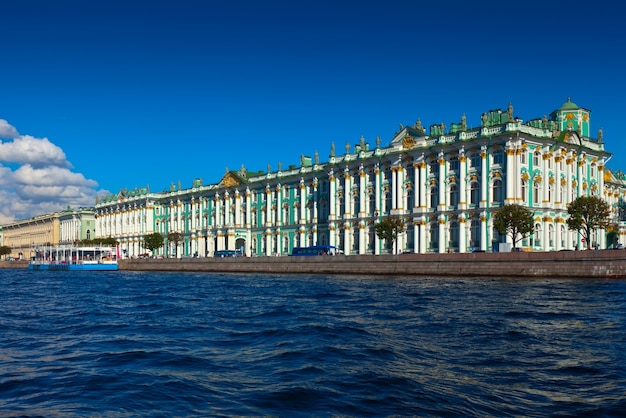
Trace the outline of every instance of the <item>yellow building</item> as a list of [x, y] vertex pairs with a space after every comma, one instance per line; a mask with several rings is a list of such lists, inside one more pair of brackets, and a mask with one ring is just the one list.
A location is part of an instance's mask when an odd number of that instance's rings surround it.
[[59, 241], [59, 213], [42, 215], [23, 220], [16, 221], [12, 223], [3, 225], [3, 245], [8, 246], [12, 249], [10, 256], [19, 259], [29, 259], [34, 253], [34, 247], [42, 245], [58, 245]]

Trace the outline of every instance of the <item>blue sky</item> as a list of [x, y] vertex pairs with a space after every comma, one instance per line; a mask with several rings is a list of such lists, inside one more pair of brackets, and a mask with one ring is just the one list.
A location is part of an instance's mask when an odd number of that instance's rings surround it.
[[602, 127], [607, 151], [614, 153], [608, 168], [626, 169], [626, 152], [621, 144], [622, 102], [626, 97], [625, 28], [626, 7], [620, 3], [447, 1], [246, 1], [22, 0], [0, 3], [0, 57], [0, 224], [65, 208], [94, 205], [96, 196], [146, 186], [156, 193], [180, 182], [185, 189], [198, 177], [206, 184], [219, 181], [227, 168], [257, 171], [299, 163], [301, 154], [312, 156], [316, 150], [326, 162], [332, 141], [342, 153], [346, 143], [356, 144], [362, 136], [372, 144], [378, 136], [386, 145], [401, 124], [458, 123], [465, 112], [469, 126], [478, 126], [482, 112], [514, 105], [515, 115], [525, 120], [546, 116], [570, 99], [591, 112], [592, 133]]

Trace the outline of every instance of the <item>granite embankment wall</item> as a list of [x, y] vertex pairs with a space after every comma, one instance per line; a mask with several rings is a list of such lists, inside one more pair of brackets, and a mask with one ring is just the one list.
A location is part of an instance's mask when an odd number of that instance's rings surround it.
[[[600, 277], [605, 278], [626, 278], [626, 250], [605, 250], [603, 251], [578, 251], [515, 253], [416, 254], [388, 255], [289, 257], [188, 258], [176, 259], [133, 259], [120, 261], [120, 270], [135, 271], [249, 273], [266, 274], [336, 274], [365, 276], [372, 275], [433, 276], [452, 276], [535, 277], [578, 278]], [[0, 268], [27, 268], [27, 261], [0, 261]]]
[[272, 257], [232, 258], [136, 259], [120, 261], [120, 270], [151, 271], [176, 271], [291, 274], [344, 274], [355, 275], [456, 276], [530, 277], [586, 278], [591, 277], [626, 278], [626, 251], [622, 250], [606, 251], [578, 251], [519, 253], [484, 253], [438, 254], [369, 255], [298, 257]]

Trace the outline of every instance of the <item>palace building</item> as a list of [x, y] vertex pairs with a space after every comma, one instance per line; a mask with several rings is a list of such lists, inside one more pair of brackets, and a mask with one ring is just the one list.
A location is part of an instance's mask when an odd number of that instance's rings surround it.
[[[597, 230], [595, 238], [601, 248], [607, 248], [626, 238], [626, 223], [622, 222], [622, 204], [626, 191], [626, 176], [604, 170], [611, 154], [604, 149], [601, 130], [592, 138], [589, 110], [580, 107], [569, 100], [547, 116], [525, 121], [515, 115], [510, 104], [506, 110], [492, 110], [481, 114], [479, 127], [468, 128], [465, 115], [450, 126], [435, 124], [426, 129], [419, 120], [412, 126], [401, 126], [387, 146], [378, 137], [373, 144], [362, 138], [359, 143], [346, 145], [344, 152], [337, 152], [333, 143], [326, 161], [321, 161], [319, 155], [301, 156], [299, 164], [265, 171], [229, 170], [217, 183], [205, 185], [197, 178], [189, 189], [172, 186], [168, 192], [154, 193], [147, 188], [123, 191], [98, 200], [95, 207], [97, 237], [117, 238], [125, 253], [131, 257], [147, 252], [142, 245], [144, 235], [159, 232], [166, 238], [166, 243], [156, 256], [211, 256], [218, 250], [241, 249], [249, 256], [289, 255], [293, 248], [319, 244], [336, 246], [346, 254], [379, 254], [391, 251], [375, 232], [375, 224], [386, 217], [396, 215], [406, 219], [407, 229], [398, 239], [397, 246], [401, 251], [419, 253], [442, 252], [499, 251], [510, 247], [510, 237], [499, 235], [493, 226], [494, 215], [504, 204], [517, 203], [531, 209], [535, 219], [535, 232], [521, 243], [527, 250], [554, 251], [583, 247], [579, 233], [567, 229], [567, 204], [579, 196], [590, 195], [602, 197], [611, 205], [616, 226], [612, 231]], [[175, 242], [167, 242], [167, 235], [174, 232], [181, 238]]]

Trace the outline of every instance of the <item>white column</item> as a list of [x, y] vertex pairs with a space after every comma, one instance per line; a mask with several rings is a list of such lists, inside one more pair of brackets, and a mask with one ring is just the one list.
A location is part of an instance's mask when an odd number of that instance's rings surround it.
[[[439, 165], [438, 194], [439, 192], [439, 204], [437, 210], [442, 211], [446, 210], [447, 206], [446, 201], [446, 190], [445, 167], [446, 161], [442, 153], [440, 153], [438, 161]], [[441, 242], [441, 235], [440, 240]]]
[[487, 249], [487, 227], [486, 214], [484, 213], [480, 215], [481, 229], [481, 250], [486, 251]]
[[518, 175], [516, 171], [517, 164], [516, 163], [516, 153], [514, 148], [508, 148], [504, 151], [506, 152], [507, 160], [506, 185], [506, 191], [505, 204], [511, 204], [516, 203], [515, 198], [515, 185], [517, 181]]
[[396, 190], [397, 202], [396, 208], [400, 210], [405, 210], [407, 205], [405, 200], [406, 196], [404, 184], [405, 183], [404, 178], [405, 172], [404, 174], [404, 169], [401, 165], [397, 169], [397, 183]]
[[567, 157], [566, 160], [566, 195], [563, 204], [565, 206], [572, 201], [572, 165], [574, 161], [571, 157]]
[[467, 206], [466, 194], [467, 194], [466, 188], [467, 182], [467, 158], [464, 154], [459, 157], [460, 167], [460, 171], [458, 185], [459, 183], [459, 207], [458, 205], [459, 210], [465, 210]]
[[542, 176], [543, 180], [542, 185], [542, 207], [549, 207], [549, 164], [548, 166], [550, 156], [549, 153], [543, 153], [542, 156]]
[[[316, 177], [313, 181], [313, 218], [312, 220], [313, 224], [317, 225], [318, 221], [318, 204], [319, 198], [318, 181]], [[314, 239], [314, 243], [317, 243], [317, 228], [316, 230], [316, 235]]]
[[218, 227], [221, 226], [221, 199], [218, 193], [216, 193], [214, 199], [214, 203], [215, 207], [214, 211], [215, 215], [215, 222], [214, 227]]
[[[251, 224], [251, 193], [249, 189], [250, 188], [246, 188], [245, 197], [245, 205], [246, 209], [245, 214], [245, 224], [246, 228], [250, 228], [251, 227], [250, 222]], [[251, 245], [247, 245], [248, 247]]]
[[366, 250], [366, 245], [367, 241], [366, 236], [366, 222], [364, 221], [360, 221], [358, 225], [359, 229], [359, 245], [358, 254], [365, 254]]
[[467, 241], [466, 232], [467, 228], [465, 215], [460, 215], [458, 221], [459, 219], [459, 253], [463, 253], [467, 252], [467, 248], [466, 241]]
[[563, 158], [557, 149], [557, 153], [554, 159], [555, 167], [555, 172], [554, 193], [555, 195], [553, 199], [554, 204], [554, 208], [558, 209], [563, 207], [562, 196], [561, 173], [561, 162]]
[[242, 222], [241, 221], [241, 196], [238, 189], [235, 192], [235, 212], [234, 216], [235, 218], [234, 222], [236, 227], [241, 227]]
[[[329, 178], [329, 221], [334, 221], [336, 218], [336, 180], [332, 170], [330, 171]], [[329, 244], [332, 245], [334, 244]]]
[[438, 247], [438, 252], [441, 253], [445, 253], [446, 251], [447, 238], [445, 229], [446, 223], [444, 215], [440, 215], [438, 219], [439, 240]]
[[[344, 215], [343, 219], [348, 219], [352, 217], [352, 204], [351, 181], [351, 177], [347, 167], [344, 172]], [[347, 242], [345, 246], [347, 247]]]
[[392, 167], [391, 170], [391, 195], [392, 193], [391, 200], [391, 208], [387, 208], [391, 211], [397, 209], [397, 188], [398, 182], [397, 177], [398, 171], [397, 167]]
[[271, 207], [272, 197], [272, 192], [269, 186], [269, 184], [266, 188], [265, 192], [266, 196], [266, 213], [265, 226], [268, 227], [272, 225], [272, 211]]
[[[283, 188], [280, 183], [276, 186], [276, 196], [277, 194], [276, 201], [277, 199], [276, 208], [276, 225], [279, 226], [283, 225], [288, 223], [290, 221], [287, 219], [283, 220], [282, 218], [283, 214], [282, 205], [282, 192]], [[280, 249], [281, 245], [278, 245], [279, 249]]]
[[304, 225], [306, 222], [306, 187], [303, 179], [301, 179], [299, 187], [300, 187], [300, 224]]
[[427, 201], [428, 185], [428, 165], [423, 160], [419, 165], [419, 177], [420, 175], [419, 184], [420, 206], [423, 211], [428, 207]]
[[362, 168], [359, 173], [359, 213], [354, 215], [358, 215], [360, 217], [365, 217], [367, 213], [366, 208], [367, 208], [366, 193], [366, 175]]
[[374, 170], [375, 176], [375, 210], [380, 216], [381, 212], [381, 190], [382, 186], [380, 176], [380, 169], [378, 164]]
[[481, 166], [481, 196], [480, 207], [486, 207], [488, 189], [487, 184], [488, 174], [487, 161], [487, 150], [485, 146], [482, 147], [481, 156], [482, 163]]
[[577, 193], [576, 197], [584, 196], [583, 195], [583, 184], [584, 180], [583, 173], [584, 161], [584, 157], [582, 157], [577, 163]]

